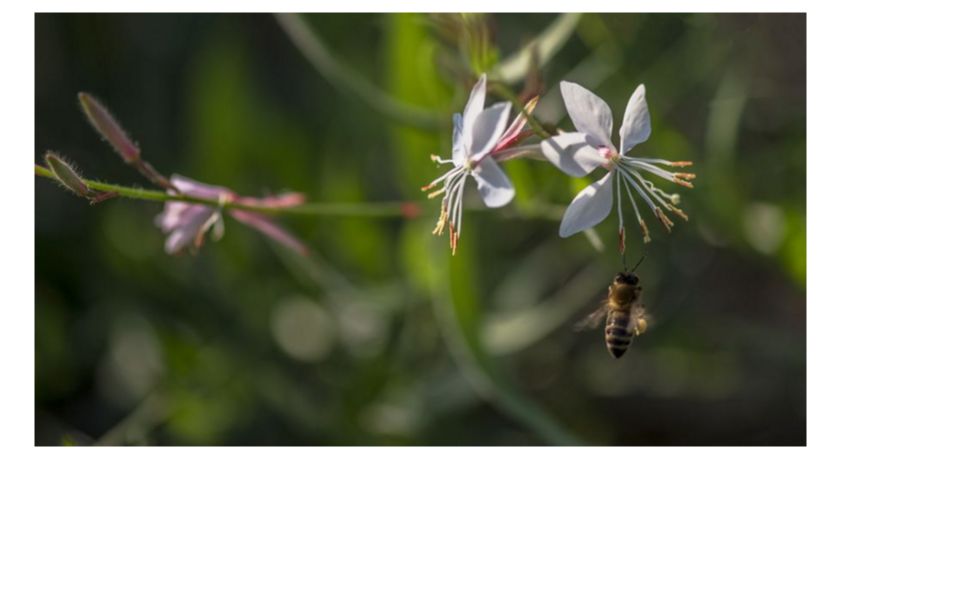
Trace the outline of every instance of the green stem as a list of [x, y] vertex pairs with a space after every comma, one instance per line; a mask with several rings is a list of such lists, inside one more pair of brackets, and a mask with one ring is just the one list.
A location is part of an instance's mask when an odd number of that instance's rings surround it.
[[[90, 189], [101, 192], [112, 193], [118, 197], [162, 203], [169, 201], [178, 201], [228, 209], [237, 209], [260, 214], [277, 215], [331, 217], [388, 218], [412, 217], [416, 213], [421, 213], [426, 208], [422, 203], [414, 201], [395, 201], [364, 203], [312, 203], [296, 206], [278, 207], [251, 205], [228, 201], [223, 203], [216, 200], [135, 187], [129, 187], [85, 179], [81, 179]], [[507, 218], [559, 220], [563, 212], [563, 207], [547, 204], [537, 204], [527, 208], [526, 213], [515, 211], [504, 213]], [[35, 165], [35, 175], [55, 181], [58, 180], [49, 169]], [[485, 211], [483, 207], [466, 208], [472, 211]]]
[[[251, 205], [228, 201], [227, 202], [181, 194], [171, 194], [164, 191], [148, 190], [136, 187], [129, 187], [83, 179], [84, 183], [93, 190], [113, 193], [120, 197], [143, 200], [159, 203], [170, 201], [179, 201], [229, 209], [238, 209], [255, 213], [273, 215], [300, 215], [311, 216], [392, 218], [404, 216], [407, 212], [407, 203], [411, 206], [412, 202], [386, 202], [363, 204], [322, 204], [318, 203], [295, 206], [278, 207]], [[56, 181], [55, 176], [48, 169], [35, 165], [35, 175]]]

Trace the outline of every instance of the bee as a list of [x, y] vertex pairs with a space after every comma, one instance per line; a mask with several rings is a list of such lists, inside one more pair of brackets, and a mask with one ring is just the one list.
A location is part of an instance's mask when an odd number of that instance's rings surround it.
[[606, 316], [605, 343], [609, 353], [615, 358], [619, 358], [627, 351], [634, 337], [643, 334], [647, 327], [647, 316], [643, 306], [639, 300], [641, 290], [638, 277], [632, 272], [620, 272], [614, 278], [608, 290], [608, 295], [599, 308], [575, 325], [577, 329], [588, 329], [597, 328]]

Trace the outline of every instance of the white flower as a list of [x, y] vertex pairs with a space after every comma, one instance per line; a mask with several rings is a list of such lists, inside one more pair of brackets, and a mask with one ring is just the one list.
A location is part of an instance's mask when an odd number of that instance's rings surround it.
[[626, 192], [638, 220], [645, 242], [651, 239], [633, 196], [634, 192], [646, 202], [656, 216], [669, 231], [673, 224], [662, 209], [670, 211], [686, 220], [687, 216], [677, 207], [679, 196], [667, 194], [641, 175], [643, 171], [691, 189], [695, 174], [671, 172], [659, 166], [680, 167], [691, 165], [691, 161], [674, 161], [628, 157], [626, 153], [650, 136], [651, 126], [643, 84], [639, 85], [629, 99], [620, 130], [620, 150], [611, 143], [613, 124], [612, 112], [603, 100], [582, 86], [566, 81], [560, 83], [562, 96], [569, 114], [578, 132], [562, 133], [541, 142], [541, 149], [547, 159], [564, 172], [575, 177], [583, 177], [597, 167], [603, 167], [609, 172], [599, 180], [583, 189], [573, 200], [563, 216], [559, 231], [560, 237], [567, 237], [598, 224], [608, 216], [613, 204], [615, 181], [619, 219], [619, 252], [624, 253], [624, 230], [622, 210], [622, 189]]
[[495, 150], [505, 148], [507, 141], [518, 136], [517, 120], [507, 129], [507, 123], [512, 103], [502, 102], [485, 109], [486, 79], [485, 73], [472, 89], [463, 114], [453, 114], [452, 159], [432, 158], [439, 164], [451, 164], [452, 168], [429, 184], [423, 190], [437, 189], [428, 196], [443, 195], [439, 220], [433, 232], [439, 236], [448, 222], [450, 235], [450, 246], [454, 254], [460, 237], [463, 208], [463, 194], [467, 177], [472, 176], [485, 205], [492, 208], [504, 206], [512, 200], [515, 193], [514, 188], [493, 156]]

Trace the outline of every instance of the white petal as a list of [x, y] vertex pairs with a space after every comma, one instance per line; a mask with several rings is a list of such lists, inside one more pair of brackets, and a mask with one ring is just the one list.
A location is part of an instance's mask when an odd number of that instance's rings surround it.
[[649, 112], [645, 96], [645, 88], [642, 83], [636, 89], [630, 98], [626, 107], [620, 132], [621, 144], [619, 153], [624, 154], [638, 144], [647, 140], [651, 132], [651, 124]]
[[462, 164], [465, 160], [462, 143], [463, 119], [461, 115], [457, 113], [453, 115], [452, 151], [451, 156], [455, 164]]
[[464, 136], [464, 148], [471, 159], [475, 161], [486, 154], [496, 145], [505, 129], [512, 105], [508, 102], [501, 102], [493, 105], [482, 112], [475, 121], [473, 125], [470, 144], [466, 144]]
[[614, 150], [611, 140], [613, 125], [613, 119], [611, 111], [607, 104], [597, 96], [582, 86], [571, 82], [563, 81], [560, 85], [562, 96], [569, 115], [578, 131], [588, 134], [591, 138], [591, 143], [597, 146], [606, 146]]
[[480, 195], [486, 206], [493, 208], [504, 206], [513, 199], [515, 192], [513, 186], [506, 175], [493, 158], [485, 157], [476, 167], [472, 174], [476, 181]]
[[470, 141], [466, 139], [472, 137], [473, 125], [477, 118], [482, 113], [485, 101], [486, 91], [486, 76], [484, 73], [475, 85], [471, 91], [462, 115], [464, 136], [464, 148], [468, 148]]
[[166, 253], [173, 255], [178, 253], [184, 249], [193, 239], [193, 234], [184, 229], [176, 229], [168, 235], [165, 241], [164, 248]]
[[608, 216], [613, 205], [612, 184], [613, 173], [609, 173], [605, 176], [582, 190], [574, 199], [568, 207], [561, 222], [559, 233], [561, 237], [567, 237], [598, 224]]
[[589, 141], [588, 135], [580, 132], [560, 134], [541, 141], [540, 148], [547, 160], [566, 173], [574, 177], [583, 177], [597, 167], [603, 165], [606, 161]]

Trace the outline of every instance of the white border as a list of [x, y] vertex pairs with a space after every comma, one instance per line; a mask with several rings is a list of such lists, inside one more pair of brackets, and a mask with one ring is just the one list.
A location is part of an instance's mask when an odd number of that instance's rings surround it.
[[[961, 162], [963, 34], [952, 5], [925, 2], [899, 7], [794, 2], [642, 4], [619, 2], [602, 7], [615, 10], [808, 10], [809, 447], [805, 448], [681, 449], [34, 449], [32, 445], [32, 261], [33, 184], [23, 150], [33, 147], [32, 65], [33, 15], [20, 10], [0, 21], [4, 51], [4, 182], [7, 187], [2, 260], [4, 292], [3, 472], [0, 600], [9, 601], [657, 601], [963, 601], [963, 430], [966, 418], [961, 372], [964, 340], [962, 269], [965, 203], [956, 170]], [[140, 10], [258, 10], [256, 2], [138, 3]], [[536, 9], [532, 3], [492, 2], [462, 9]], [[89, 2], [88, 10], [131, 10], [130, 2]], [[284, 9], [332, 10], [333, 3], [295, 2]], [[77, 10], [76, 2], [45, 2], [42, 11]], [[386, 10], [386, 3], [352, 2], [352, 10]], [[413, 3], [407, 9], [455, 10], [440, 3]]]

